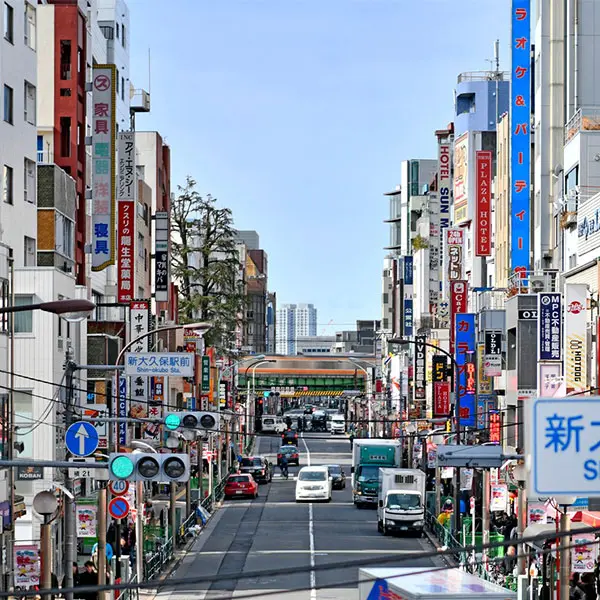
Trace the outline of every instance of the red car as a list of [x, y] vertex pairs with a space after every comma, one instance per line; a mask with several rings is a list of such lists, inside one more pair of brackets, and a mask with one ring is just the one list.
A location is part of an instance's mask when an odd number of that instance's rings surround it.
[[231, 474], [227, 480], [224, 489], [225, 500], [234, 497], [249, 496], [254, 498], [258, 498], [258, 484], [250, 474]]

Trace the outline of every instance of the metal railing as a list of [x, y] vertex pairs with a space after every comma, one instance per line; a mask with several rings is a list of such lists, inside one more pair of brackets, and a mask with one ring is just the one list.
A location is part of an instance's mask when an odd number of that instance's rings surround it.
[[[136, 588], [121, 590], [116, 597], [115, 600], [139, 600], [139, 590], [136, 586]], [[137, 574], [134, 574], [128, 582], [129, 584], [133, 584], [137, 583]]]
[[434, 514], [426, 510], [425, 522], [430, 531], [438, 540], [442, 546], [450, 551], [450, 552], [447, 556], [451, 557], [458, 565], [466, 565], [468, 558], [468, 554], [464, 549], [464, 548], [452, 534], [450, 529], [440, 524]]
[[144, 580], [150, 580], [157, 576], [172, 559], [174, 554], [173, 541], [172, 537], [166, 541], [166, 543], [158, 546], [155, 552], [145, 556], [144, 565]]

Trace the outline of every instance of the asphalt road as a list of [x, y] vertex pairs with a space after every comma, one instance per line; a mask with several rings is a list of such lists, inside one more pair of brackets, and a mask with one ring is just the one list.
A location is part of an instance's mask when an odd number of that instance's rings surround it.
[[[435, 549], [426, 538], [384, 537], [377, 532], [375, 509], [356, 509], [352, 503], [349, 474], [351, 459], [349, 443], [346, 437], [306, 433], [300, 442], [301, 466], [333, 463], [342, 464], [348, 477], [346, 490], [333, 491], [333, 502], [296, 504], [294, 495], [297, 467], [290, 467], [290, 478], [286, 481], [278, 475], [272, 483], [260, 485], [259, 496], [256, 500], [235, 499], [227, 501], [198, 539], [172, 579], [219, 576], [219, 580], [195, 585], [192, 589], [175, 586], [163, 589], [156, 598], [162, 600], [210, 600], [253, 597], [261, 599], [274, 598], [289, 600], [358, 600], [358, 566], [342, 566], [349, 561], [370, 559], [377, 560], [389, 555], [410, 556], [409, 560], [403, 560], [400, 566], [421, 567], [443, 566], [441, 558], [423, 558], [418, 555]], [[262, 454], [276, 462], [275, 454], [279, 446], [279, 437], [263, 437], [258, 438], [255, 454]], [[264, 575], [243, 578], [239, 575], [264, 570]], [[310, 570], [329, 564], [343, 565], [327, 570]]]

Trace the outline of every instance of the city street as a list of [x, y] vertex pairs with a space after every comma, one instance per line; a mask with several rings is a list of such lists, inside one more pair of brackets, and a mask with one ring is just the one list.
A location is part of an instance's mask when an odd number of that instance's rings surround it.
[[[278, 592], [285, 592], [285, 600], [357, 600], [357, 567], [339, 567], [331, 570], [311, 572], [311, 567], [369, 558], [376, 559], [393, 554], [413, 556], [401, 565], [417, 567], [442, 566], [441, 559], [419, 558], [419, 554], [434, 549], [427, 539], [384, 537], [377, 532], [375, 510], [356, 510], [351, 501], [350, 467], [351, 457], [347, 437], [308, 433], [300, 442], [301, 466], [337, 463], [342, 465], [348, 478], [346, 490], [334, 490], [332, 503], [296, 504], [294, 498], [296, 467], [291, 467], [289, 481], [281, 479], [278, 471], [272, 483], [261, 486], [259, 498], [255, 500], [228, 500], [216, 515], [171, 579], [176, 580], [192, 577], [235, 575], [246, 572], [282, 570], [281, 574], [271, 573], [249, 579], [216, 581], [186, 589], [180, 586], [163, 588], [156, 597], [161, 600], [185, 600], [194, 592], [194, 598], [204, 599], [282, 596]], [[257, 440], [256, 454], [264, 454], [275, 463], [279, 439], [263, 436]]]

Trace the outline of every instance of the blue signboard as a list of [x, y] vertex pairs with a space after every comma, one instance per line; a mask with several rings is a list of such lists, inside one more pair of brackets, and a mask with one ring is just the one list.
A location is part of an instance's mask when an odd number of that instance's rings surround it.
[[560, 361], [562, 358], [562, 295], [559, 293], [540, 293], [538, 297], [538, 322], [539, 344], [539, 361]]
[[82, 457], [88, 456], [92, 454], [97, 450], [99, 443], [98, 431], [92, 423], [81, 421], [71, 424], [65, 433], [65, 442], [67, 449], [72, 455]]
[[414, 317], [413, 310], [413, 300], [410, 298], [404, 298], [404, 336], [412, 336], [413, 334]]
[[413, 256], [404, 256], [404, 286], [413, 286]]
[[[118, 387], [119, 391], [118, 404], [118, 417], [127, 417], [127, 383], [125, 377], [119, 377]], [[118, 422], [117, 428], [118, 430], [118, 443], [124, 446], [127, 442], [127, 422]]]
[[530, 198], [530, 181], [531, 145], [530, 136], [531, 99], [531, 66], [530, 62], [531, 28], [531, 0], [512, 0], [511, 71], [511, 97], [510, 116], [511, 138], [511, 231], [510, 260], [511, 272], [521, 272], [530, 270], [530, 233], [531, 221]]
[[460, 425], [464, 427], [476, 427], [476, 414], [475, 395], [471, 393], [467, 393], [467, 364], [473, 364], [475, 358], [476, 342], [475, 319], [476, 315], [472, 313], [457, 313], [455, 316], [455, 356], [459, 371], [458, 380], [458, 397], [460, 421]]

